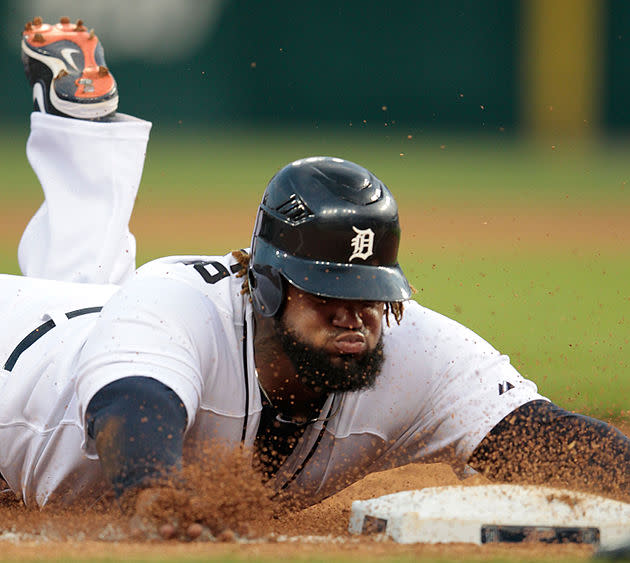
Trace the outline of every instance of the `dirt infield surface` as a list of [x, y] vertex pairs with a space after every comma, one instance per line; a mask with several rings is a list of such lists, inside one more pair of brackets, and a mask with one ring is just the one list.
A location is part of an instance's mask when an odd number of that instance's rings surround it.
[[[569, 207], [561, 209], [470, 207], [442, 207], [426, 208], [415, 203], [399, 205], [403, 237], [402, 246], [432, 246], [443, 244], [467, 246], [476, 245], [490, 249], [513, 248], [533, 249], [548, 248], [607, 248], [619, 251], [630, 247], [630, 223], [627, 209], [615, 207], [588, 209]], [[221, 214], [213, 214], [210, 224], [206, 208], [174, 210], [171, 205], [144, 207], [140, 201], [130, 225], [138, 240], [149, 240], [169, 246], [190, 244], [191, 240], [207, 241], [214, 245], [219, 243], [228, 250], [239, 241], [249, 244], [255, 209], [221, 207]], [[156, 233], [156, 223], [162, 228]]]
[[[403, 228], [402, 249], [413, 246], [430, 247], [441, 245], [484, 248], [489, 250], [514, 249], [530, 250], [541, 249], [606, 249], [616, 252], [630, 249], [630, 223], [626, 208], [607, 206], [587, 209], [573, 206], [549, 208], [522, 208], [481, 206], [477, 207], [423, 207], [416, 203], [406, 204], [400, 204], [401, 224]], [[172, 203], [150, 204], [140, 200], [136, 206], [131, 222], [131, 227], [141, 247], [149, 240], [152, 247], [163, 249], [163, 254], [174, 252], [189, 253], [202, 251], [210, 246], [213, 252], [226, 252], [237, 246], [249, 245], [255, 209], [221, 203], [221, 213], [213, 213], [210, 220], [208, 206], [177, 205]], [[15, 249], [20, 235], [38, 204], [34, 203], [16, 205], [0, 209], [0, 240], [4, 249]]]
[[[135, 541], [129, 539], [128, 520], [123, 517], [115, 503], [105, 503], [85, 509], [32, 511], [10, 500], [0, 506], [0, 558], [49, 560], [60, 558], [128, 560], [135, 559], [179, 560], [208, 558], [217, 559], [324, 559], [439, 558], [477, 560], [503, 558], [516, 561], [526, 559], [586, 559], [592, 555], [592, 547], [526, 545], [473, 547], [466, 545], [440, 546], [416, 545], [406, 546], [367, 537], [357, 539], [346, 533], [351, 501], [398, 491], [430, 486], [479, 484], [484, 479], [477, 476], [461, 482], [447, 466], [435, 464], [409, 466], [369, 476], [333, 497], [311, 508], [278, 516], [256, 539], [235, 541], [229, 535], [220, 543]], [[477, 245], [498, 249], [571, 248], [609, 249], [614, 252], [627, 251], [630, 246], [630, 224], [625, 210], [613, 208], [603, 209], [527, 210], [472, 208], [455, 210], [442, 208], [424, 209], [402, 205], [401, 218], [406, 237], [419, 245], [445, 244], [466, 247]], [[210, 228], [206, 209], [174, 209], [172, 205], [152, 208], [139, 203], [131, 225], [141, 245], [148, 239], [154, 247], [165, 247], [165, 253], [184, 252], [192, 239], [199, 242], [190, 252], [200, 252], [210, 237], [214, 246], [224, 246], [226, 251], [249, 240], [252, 212], [228, 208], [215, 215]], [[0, 210], [0, 234], [5, 248], [13, 248], [34, 208], [25, 206]], [[615, 422], [626, 434], [630, 434], [630, 418]]]
[[[528, 543], [524, 544], [475, 546], [459, 544], [445, 545], [402, 545], [378, 536], [352, 536], [346, 532], [351, 502], [398, 491], [445, 485], [469, 486], [488, 483], [482, 476], [473, 476], [463, 481], [457, 478], [448, 466], [441, 464], [413, 464], [393, 470], [372, 474], [319, 504], [297, 512], [289, 511], [261, 524], [249, 513], [242, 513], [256, 531], [248, 538], [230, 534], [220, 536], [221, 540], [208, 542], [199, 541], [187, 542], [155, 540], [130, 540], [129, 520], [122, 516], [115, 504], [102, 503], [99, 507], [30, 511], [18, 504], [7, 502], [0, 509], [3, 530], [0, 535], [3, 559], [40, 559], [61, 558], [100, 559], [106, 557], [116, 560], [145, 558], [159, 560], [197, 558], [279, 559], [296, 560], [316, 558], [343, 560], [360, 558], [365, 559], [436, 558], [478, 560], [501, 558], [506, 560], [559, 559], [582, 560], [594, 554], [591, 546], [569, 545], [558, 546]], [[242, 498], [243, 493], [231, 486], [235, 484], [228, 479], [229, 490], [217, 493]], [[256, 499], [252, 499], [251, 505], [257, 505]]]

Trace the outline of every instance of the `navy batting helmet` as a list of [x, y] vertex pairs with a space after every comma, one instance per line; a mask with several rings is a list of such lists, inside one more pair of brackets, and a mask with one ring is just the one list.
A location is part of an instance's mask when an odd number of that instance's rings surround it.
[[253, 305], [261, 315], [271, 317], [280, 311], [284, 300], [284, 279], [298, 288], [315, 295], [340, 299], [397, 302], [407, 300], [411, 294], [411, 289], [397, 261], [400, 231], [396, 202], [386, 186], [365, 168], [343, 159], [330, 157], [312, 157], [296, 161], [283, 168], [269, 182], [258, 211], [253, 235], [250, 265], [248, 273]]

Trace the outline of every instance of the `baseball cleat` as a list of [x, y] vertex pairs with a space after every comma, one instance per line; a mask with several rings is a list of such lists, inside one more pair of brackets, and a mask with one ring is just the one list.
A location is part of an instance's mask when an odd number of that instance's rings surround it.
[[67, 17], [62, 17], [58, 24], [47, 24], [37, 17], [33, 21], [26, 23], [22, 40], [22, 58], [26, 75], [33, 89], [33, 106], [34, 110], [61, 116], [83, 119], [100, 119], [115, 112], [118, 105], [118, 94], [116, 82], [106, 65], [103, 48], [93, 30], [88, 30], [80, 19], [74, 25]]

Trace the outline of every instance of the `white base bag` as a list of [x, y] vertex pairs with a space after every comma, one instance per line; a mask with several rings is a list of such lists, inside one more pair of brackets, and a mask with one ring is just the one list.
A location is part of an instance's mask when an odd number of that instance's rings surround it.
[[447, 486], [401, 492], [367, 500], [353, 502], [349, 530], [353, 534], [383, 533], [400, 543], [469, 543], [481, 545], [487, 543], [533, 541], [548, 543], [588, 543], [605, 550], [615, 549], [627, 543], [630, 532], [630, 504], [609, 499], [595, 495], [545, 487], [512, 485], [487, 485], [483, 486]]

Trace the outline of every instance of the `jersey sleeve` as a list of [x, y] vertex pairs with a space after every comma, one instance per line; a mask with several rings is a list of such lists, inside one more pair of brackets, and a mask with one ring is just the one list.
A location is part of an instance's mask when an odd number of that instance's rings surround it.
[[[92, 397], [101, 389], [112, 382], [126, 377], [141, 376], [153, 378], [173, 390], [185, 406], [189, 428], [193, 423], [205, 386], [210, 384], [216, 372], [219, 350], [226, 344], [221, 341], [225, 335], [219, 313], [212, 301], [194, 287], [175, 279], [147, 276], [142, 276], [124, 285], [105, 306], [79, 357], [77, 367], [77, 391], [81, 420], [85, 420], [85, 412]], [[89, 455], [94, 453], [93, 444], [87, 442], [86, 447]]]
[[455, 321], [411, 302], [405, 310], [405, 318], [402, 325], [392, 330], [394, 353], [398, 358], [397, 369], [408, 375], [407, 383], [415, 385], [417, 392], [404, 399], [408, 406], [406, 413], [415, 412], [399, 445], [418, 451], [418, 456], [424, 459], [450, 457], [454, 455], [456, 463], [464, 465], [478, 444], [503, 418], [525, 403], [546, 398], [539, 394], [535, 384], [521, 375], [511, 364], [508, 356], [500, 353], [480, 336]]

